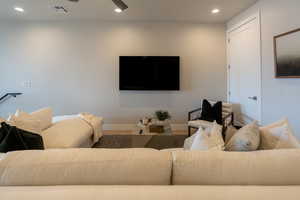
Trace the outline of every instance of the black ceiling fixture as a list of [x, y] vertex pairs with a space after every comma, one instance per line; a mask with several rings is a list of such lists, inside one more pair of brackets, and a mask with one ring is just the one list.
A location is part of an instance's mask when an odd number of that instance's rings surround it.
[[[128, 7], [126, 3], [125, 3], [121, 0], [112, 0], [115, 5], [122, 11], [126, 10], [127, 8], [128, 10]], [[75, 2], [79, 2], [79, 0], [69, 0], [67, 1]]]
[[129, 8], [128, 7], [122, 0], [112, 0], [115, 5], [120, 9], [123, 11]]
[[54, 9], [57, 11], [63, 11], [64, 13], [68, 13], [68, 11], [65, 7], [61, 6], [54, 6]]
[[[124, 1], [120, 0], [112, 0], [114, 3], [118, 8], [120, 12], [121, 12], [127, 9], [128, 7]], [[78, 0], [67, 0], [75, 3], [79, 2], [79, 0]]]

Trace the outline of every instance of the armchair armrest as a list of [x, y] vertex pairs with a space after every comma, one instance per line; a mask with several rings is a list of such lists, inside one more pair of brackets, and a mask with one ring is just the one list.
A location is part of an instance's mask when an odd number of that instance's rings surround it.
[[234, 114], [235, 113], [231, 112], [222, 119], [222, 132], [223, 138], [225, 141], [226, 133], [227, 130], [230, 125], [234, 125]]
[[192, 117], [193, 114], [198, 112], [203, 110], [201, 109], [203, 108], [199, 108], [197, 109], [196, 109], [192, 111], [191, 110], [188, 114], [188, 121], [194, 120]]

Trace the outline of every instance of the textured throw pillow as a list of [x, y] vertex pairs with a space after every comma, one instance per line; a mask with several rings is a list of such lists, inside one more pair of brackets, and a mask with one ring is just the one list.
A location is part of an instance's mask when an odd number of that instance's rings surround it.
[[236, 132], [229, 141], [226, 145], [226, 148], [224, 148], [228, 151], [254, 151], [258, 149], [260, 142], [260, 134], [259, 127], [257, 123], [258, 122], [254, 122], [250, 124], [246, 126], [245, 126]]
[[297, 138], [295, 137], [290, 125], [287, 119], [283, 120], [265, 127], [260, 128], [261, 139], [261, 143], [259, 149], [265, 150], [276, 149], [298, 148], [300, 148], [299, 142]]
[[233, 136], [238, 130], [233, 126], [229, 126], [226, 131], [225, 134], [225, 144], [227, 144]]
[[200, 128], [196, 135], [195, 133], [195, 137], [191, 146], [190, 150], [194, 150], [211, 151], [223, 151], [224, 149], [224, 142], [222, 136], [222, 126], [218, 125], [215, 121], [211, 129], [202, 130]]
[[11, 151], [23, 150], [40, 149], [44, 149], [43, 139], [40, 135], [32, 133], [19, 129], [14, 126], [10, 126], [4, 122], [2, 124], [1, 122], [0, 135], [0, 152], [5, 153]]
[[200, 120], [210, 121], [211, 122], [215, 121], [219, 124], [222, 124], [222, 102], [218, 102], [212, 106], [208, 100], [203, 100], [202, 106], [202, 110]]

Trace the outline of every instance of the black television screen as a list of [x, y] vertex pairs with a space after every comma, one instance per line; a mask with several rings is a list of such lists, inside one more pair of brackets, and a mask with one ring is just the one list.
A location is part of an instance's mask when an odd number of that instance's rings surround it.
[[176, 56], [166, 56], [168, 57], [160, 56], [147, 56], [143, 57], [139, 56], [120, 56], [119, 75], [119, 86], [120, 90], [171, 90], [180, 90], [180, 57]]

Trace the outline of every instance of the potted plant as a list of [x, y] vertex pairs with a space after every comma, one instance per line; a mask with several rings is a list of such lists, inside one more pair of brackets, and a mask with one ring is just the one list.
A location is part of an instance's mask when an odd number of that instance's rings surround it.
[[171, 132], [171, 127], [169, 121], [171, 118], [171, 116], [168, 111], [159, 110], [155, 112], [155, 117], [157, 120], [155, 124], [158, 126], [163, 126], [165, 134], [166, 133]]
[[160, 110], [158, 111], [156, 111], [155, 114], [156, 118], [160, 121], [165, 121], [169, 119], [171, 119], [171, 117], [168, 111], [164, 111]]

